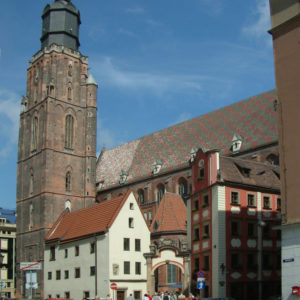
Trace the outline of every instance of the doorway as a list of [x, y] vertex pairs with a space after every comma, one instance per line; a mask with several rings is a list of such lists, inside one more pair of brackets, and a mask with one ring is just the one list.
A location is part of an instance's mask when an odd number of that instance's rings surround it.
[[123, 290], [117, 290], [117, 300], [125, 300], [125, 291]]

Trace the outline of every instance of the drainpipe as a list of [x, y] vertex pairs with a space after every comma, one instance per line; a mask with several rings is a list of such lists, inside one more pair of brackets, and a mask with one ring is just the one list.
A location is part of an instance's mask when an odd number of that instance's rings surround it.
[[95, 234], [94, 238], [95, 242], [95, 298], [98, 294], [98, 285], [97, 287], [98, 278], [97, 273], [98, 275], [97, 268], [97, 237]]

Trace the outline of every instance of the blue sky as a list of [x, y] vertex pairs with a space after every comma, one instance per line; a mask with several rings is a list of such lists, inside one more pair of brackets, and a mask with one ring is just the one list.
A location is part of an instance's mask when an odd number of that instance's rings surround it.
[[[99, 85], [98, 96], [98, 137], [97, 148], [99, 153], [103, 146], [110, 148], [188, 119], [208, 112], [271, 89], [275, 88], [272, 43], [271, 37], [267, 32], [270, 27], [268, 0], [125, 0], [72, 0], [81, 13], [80, 40], [81, 44], [80, 51], [89, 57], [90, 70]], [[21, 96], [25, 94], [26, 84], [26, 70], [30, 59], [40, 48], [41, 22], [41, 13], [45, 5], [53, 0], [0, 0], [0, 138], [1, 142], [0, 157], [1, 207], [15, 208], [18, 127]]]

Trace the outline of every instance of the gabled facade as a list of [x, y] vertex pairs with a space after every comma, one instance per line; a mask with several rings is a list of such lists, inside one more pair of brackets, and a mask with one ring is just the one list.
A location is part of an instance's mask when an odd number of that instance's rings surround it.
[[44, 273], [45, 279], [45, 294], [47, 298], [70, 298], [78, 300], [84, 297], [93, 298], [97, 295], [105, 298], [111, 291], [109, 285], [113, 282], [117, 284], [116, 296], [120, 299], [124, 299], [131, 293], [138, 299], [142, 299], [142, 295], [147, 292], [147, 278], [146, 261], [143, 254], [149, 251], [150, 239], [150, 232], [133, 193], [127, 192], [125, 195], [87, 208], [72, 212], [65, 211], [53, 226], [46, 237]]
[[243, 159], [221, 156], [217, 150], [209, 151], [199, 150], [197, 157], [192, 167], [193, 187], [190, 216], [191, 224], [191, 264], [194, 285], [196, 284], [197, 274], [200, 270], [205, 273], [206, 282], [205, 297], [231, 297], [242, 300], [261, 300], [280, 295], [280, 232], [273, 228], [281, 222], [280, 184], [278, 167]]

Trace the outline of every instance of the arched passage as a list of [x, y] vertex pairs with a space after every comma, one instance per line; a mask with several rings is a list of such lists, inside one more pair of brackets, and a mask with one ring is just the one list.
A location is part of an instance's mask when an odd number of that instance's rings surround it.
[[[157, 289], [157, 281], [155, 280], [158, 271], [160, 267], [165, 266], [166, 270], [170, 272], [176, 267], [177, 271], [178, 269], [181, 275], [176, 278], [176, 287], [181, 288], [184, 290], [188, 288], [188, 283], [190, 279], [189, 264], [189, 252], [187, 248], [187, 244], [183, 243], [178, 245], [175, 241], [167, 239], [160, 239], [159, 242], [153, 243], [150, 246], [150, 252], [145, 254], [144, 255], [147, 261], [147, 289], [152, 295]], [[168, 282], [168, 276], [173, 279], [171, 281], [175, 281], [172, 274], [166, 273], [166, 283], [167, 282], [165, 291], [171, 287], [175, 287], [175, 282]], [[180, 276], [181, 279], [181, 285], [177, 280]]]

